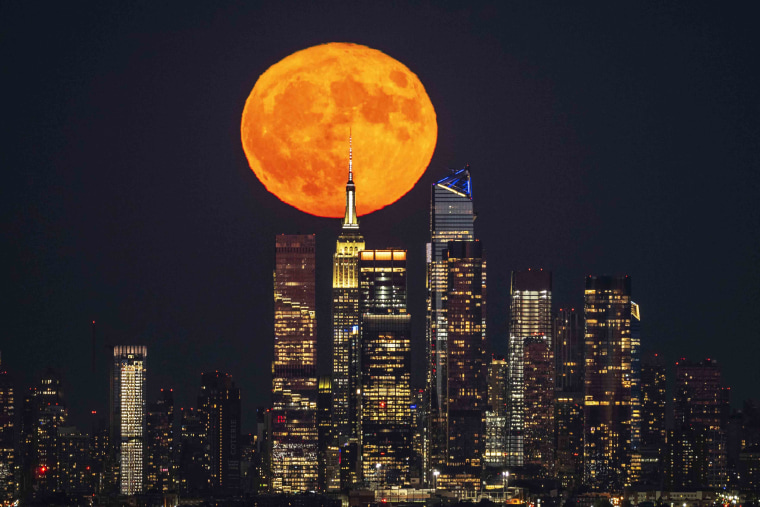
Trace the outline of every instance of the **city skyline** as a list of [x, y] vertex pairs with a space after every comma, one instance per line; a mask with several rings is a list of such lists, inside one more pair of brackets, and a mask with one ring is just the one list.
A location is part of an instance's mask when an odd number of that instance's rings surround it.
[[[488, 350], [506, 355], [510, 273], [532, 267], [552, 270], [554, 306], [582, 308], [583, 279], [587, 274], [631, 274], [635, 301], [641, 304], [641, 336], [645, 351], [656, 341], [671, 368], [676, 357], [719, 358], [735, 404], [757, 395], [758, 321], [757, 223], [756, 118], [748, 113], [757, 95], [757, 69], [749, 67], [756, 44], [741, 15], [706, 6], [668, 10], [646, 5], [615, 25], [615, 9], [526, 8], [514, 12], [485, 4], [471, 8], [395, 7], [385, 13], [366, 7], [350, 14], [327, 8], [336, 19], [316, 29], [307, 11], [296, 12], [289, 38], [274, 34], [285, 9], [238, 8], [120, 12], [107, 8], [36, 13], [26, 6], [5, 6], [3, 56], [20, 79], [12, 83], [16, 98], [9, 113], [16, 125], [3, 140], [10, 170], [3, 215], [9, 225], [2, 251], [9, 269], [4, 308], [9, 338], [2, 341], [3, 362], [20, 389], [34, 384], [49, 365], [62, 370], [72, 420], [82, 427], [89, 410], [107, 411], [107, 391], [91, 381], [91, 322], [96, 321], [96, 378], [107, 379], [108, 345], [145, 344], [151, 353], [146, 393], [174, 387], [177, 407], [191, 406], [201, 371], [229, 370], [243, 394], [243, 426], [250, 429], [256, 406], [268, 405], [272, 351], [271, 238], [280, 233], [316, 233], [318, 375], [329, 371], [329, 285], [332, 248], [339, 232], [338, 221], [307, 216], [270, 197], [247, 168], [237, 132], [245, 94], [268, 65], [298, 49], [329, 40], [352, 40], [384, 51], [408, 65], [424, 82], [439, 115], [438, 147], [429, 168], [415, 188], [398, 203], [360, 219], [369, 249], [397, 247], [407, 250], [414, 373], [424, 365], [425, 242], [428, 238], [429, 187], [449, 171], [472, 164], [477, 232], [489, 254]], [[173, 44], [171, 30], [194, 41], [195, 56]], [[369, 19], [399, 20], [391, 35], [369, 25]], [[260, 14], [259, 34], [247, 35], [245, 22]], [[461, 27], [467, 36], [448, 39], [441, 27]], [[198, 67], [228, 78], [196, 76]], [[186, 359], [174, 365], [176, 350], [186, 351]], [[106, 34], [93, 29], [102, 22], [113, 29]], [[629, 40], [648, 40], [652, 46], [635, 47]], [[419, 388], [425, 380], [416, 372], [411, 384]], [[415, 46], [416, 30], [430, 41]]]

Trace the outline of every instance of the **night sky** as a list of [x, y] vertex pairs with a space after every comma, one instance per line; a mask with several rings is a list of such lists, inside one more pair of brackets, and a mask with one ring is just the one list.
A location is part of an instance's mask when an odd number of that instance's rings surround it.
[[[437, 112], [439, 137], [430, 166], [415, 188], [396, 204], [361, 219], [368, 248], [401, 247], [409, 249], [409, 286], [417, 385], [422, 383], [424, 327], [424, 257], [431, 183], [468, 163], [472, 170], [477, 236], [483, 241], [488, 260], [488, 340], [494, 352], [506, 353], [510, 270], [540, 267], [554, 271], [554, 307], [581, 306], [586, 274], [630, 274], [634, 299], [641, 305], [643, 349], [662, 351], [671, 363], [678, 357], [719, 359], [735, 405], [760, 394], [760, 49], [754, 5], [685, 2], [548, 4], [381, 2], [208, 2], [200, 7], [193, 2], [1, 2], [0, 7], [0, 60], [3, 88], [0, 206], [2, 221], [2, 360], [21, 388], [32, 385], [47, 366], [60, 367], [73, 421], [83, 425], [88, 411], [107, 407], [109, 344], [148, 345], [148, 401], [155, 400], [160, 387], [174, 387], [179, 406], [194, 406], [202, 370], [229, 371], [242, 390], [244, 427], [252, 427], [254, 408], [270, 403], [273, 318], [274, 235], [278, 233], [317, 233], [319, 362], [323, 373], [329, 373], [331, 258], [340, 221], [305, 215], [270, 195], [248, 167], [239, 138], [243, 105], [258, 76], [285, 56], [312, 45], [335, 41], [365, 44], [398, 59], [419, 76]], [[97, 320], [97, 372], [91, 373], [91, 320]]]

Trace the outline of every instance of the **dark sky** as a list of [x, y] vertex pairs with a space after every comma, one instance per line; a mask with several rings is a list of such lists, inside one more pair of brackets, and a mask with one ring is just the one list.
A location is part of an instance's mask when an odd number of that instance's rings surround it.
[[[180, 405], [193, 405], [202, 370], [230, 371], [242, 389], [245, 428], [251, 426], [254, 407], [269, 403], [272, 348], [274, 234], [317, 233], [320, 365], [328, 372], [330, 259], [340, 222], [305, 215], [271, 196], [249, 170], [240, 142], [240, 116], [247, 96], [261, 72], [291, 53], [319, 43], [342, 41], [368, 45], [400, 60], [422, 79], [438, 115], [439, 141], [429, 168], [416, 187], [398, 203], [361, 220], [369, 248], [400, 246], [410, 250], [409, 277], [417, 371], [421, 372], [424, 331], [424, 260], [430, 183], [469, 162], [472, 168], [477, 234], [488, 255], [488, 335], [493, 351], [506, 352], [510, 270], [534, 267], [553, 269], [555, 306], [581, 305], [586, 274], [631, 274], [634, 298], [641, 306], [644, 349], [662, 351], [668, 358], [719, 359], [735, 403], [760, 395], [760, 55], [754, 6], [713, 2], [592, 3], [562, 2], [555, 4], [379, 2], [205, 2], [1, 2], [0, 7], [0, 60], [3, 88], [0, 206], [2, 213], [2, 359], [21, 387], [31, 385], [49, 364], [62, 369], [73, 420], [80, 423], [91, 408], [105, 409], [108, 389], [106, 343], [148, 345], [148, 400], [156, 398], [159, 387], [174, 387]], [[90, 321], [98, 321], [98, 371], [91, 375]]]

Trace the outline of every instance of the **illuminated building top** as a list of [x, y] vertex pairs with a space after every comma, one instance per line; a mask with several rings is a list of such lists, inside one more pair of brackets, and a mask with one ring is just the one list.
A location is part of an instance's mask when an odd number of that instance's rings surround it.
[[349, 136], [349, 168], [348, 181], [346, 185], [346, 206], [345, 215], [342, 226], [343, 230], [358, 230], [359, 226], [356, 210], [355, 187], [353, 180], [352, 161], [352, 144], [351, 136]]

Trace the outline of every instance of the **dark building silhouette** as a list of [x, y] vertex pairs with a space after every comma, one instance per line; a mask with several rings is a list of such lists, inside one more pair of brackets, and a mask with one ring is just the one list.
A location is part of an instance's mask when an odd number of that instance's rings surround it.
[[[448, 274], [447, 254], [449, 241], [474, 241], [474, 218], [470, 169], [469, 165], [435, 182], [431, 188], [430, 217], [430, 241], [427, 245], [427, 273], [426, 358], [427, 366], [425, 410], [427, 415], [426, 440], [427, 444], [423, 450], [423, 470], [429, 470], [433, 466], [446, 465], [448, 432], [446, 423], [448, 395], [446, 391], [448, 379], [447, 366], [447, 322], [444, 302], [447, 290]], [[424, 476], [425, 481], [431, 481], [432, 477]]]
[[0, 354], [0, 503], [13, 500], [16, 496], [18, 489], [18, 484], [16, 476], [16, 470], [18, 463], [16, 440], [16, 398], [12, 380], [9, 374], [2, 367], [2, 357]]
[[672, 489], [703, 488], [721, 488], [727, 485], [727, 426], [729, 414], [729, 389], [723, 386], [720, 369], [717, 361], [706, 359], [700, 362], [692, 362], [683, 358], [676, 362], [674, 408], [674, 426], [669, 453], [670, 459], [669, 485]]
[[332, 428], [332, 386], [331, 377], [329, 375], [319, 377], [318, 382], [317, 409], [318, 447], [318, 488], [320, 492], [328, 491], [328, 487], [331, 481], [339, 479], [337, 467], [337, 459], [331, 459], [331, 454], [333, 445]]
[[59, 491], [66, 494], [70, 499], [76, 499], [77, 503], [94, 492], [94, 485], [92, 481], [89, 436], [72, 426], [60, 426], [58, 430], [58, 439], [57, 462], [60, 470], [59, 477]]
[[573, 308], [562, 308], [557, 314], [555, 328], [555, 343], [556, 385], [554, 411], [555, 431], [555, 472], [564, 487], [573, 487], [581, 484], [583, 477], [583, 415], [584, 385], [583, 370], [584, 348], [584, 332], [582, 314]]
[[208, 456], [206, 448], [206, 438], [205, 417], [200, 410], [192, 408], [180, 409], [179, 434], [178, 481], [180, 494], [185, 497], [203, 497], [209, 493], [210, 479]]
[[240, 482], [240, 464], [241, 442], [240, 438], [241, 420], [240, 391], [235, 385], [231, 375], [216, 371], [201, 374], [201, 390], [198, 403], [205, 433], [205, 448], [210, 474], [210, 489], [217, 495], [234, 495], [239, 492]]
[[59, 491], [61, 475], [58, 456], [59, 447], [58, 430], [66, 424], [68, 415], [64, 400], [60, 374], [52, 369], [48, 369], [36, 387], [30, 388], [24, 399], [21, 421], [22, 494], [26, 499], [42, 500]]
[[360, 253], [359, 274], [361, 321], [361, 441], [362, 473], [364, 480], [373, 483], [377, 487], [410, 485], [410, 461], [412, 456], [411, 371], [411, 318], [407, 311], [407, 293], [406, 250], [384, 250], [365, 250]]
[[166, 493], [176, 490], [176, 468], [174, 422], [174, 402], [172, 389], [161, 389], [158, 400], [148, 405], [146, 417], [146, 450], [145, 471], [146, 477], [145, 488], [147, 492], [160, 493]]
[[631, 378], [631, 282], [629, 276], [587, 276], [585, 290], [585, 379], [584, 402], [584, 454], [585, 482], [594, 489], [605, 491], [618, 491], [630, 483], [631, 467], [631, 429], [632, 423]]
[[640, 488], [662, 489], [664, 485], [666, 442], [666, 370], [663, 358], [658, 353], [652, 353], [642, 358], [641, 369], [641, 384], [642, 388], [641, 401], [641, 441], [640, 445], [641, 463], [641, 471], [639, 483]]
[[318, 476], [317, 384], [316, 367], [315, 264], [315, 235], [307, 235], [278, 235], [276, 239], [276, 264], [274, 278], [274, 322], [275, 334], [272, 390], [273, 394], [272, 423], [272, 491], [291, 493], [317, 490]]

